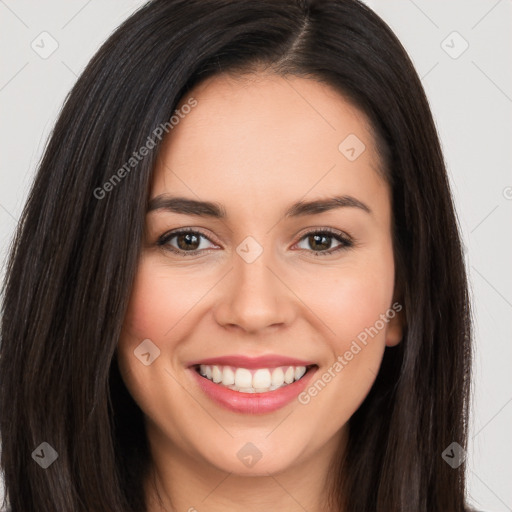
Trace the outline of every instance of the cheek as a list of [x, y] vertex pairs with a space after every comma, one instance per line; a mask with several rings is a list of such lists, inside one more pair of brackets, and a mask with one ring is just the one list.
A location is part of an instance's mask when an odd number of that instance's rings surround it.
[[[118, 345], [118, 357], [120, 370], [129, 389], [134, 397], [139, 397], [143, 395], [142, 391], [149, 383], [149, 379], [155, 378], [161, 366], [168, 363], [167, 356], [166, 340], [172, 340], [177, 329], [173, 328], [185, 314], [182, 296], [174, 291], [178, 288], [175, 278], [172, 280], [162, 272], [155, 272], [155, 267], [143, 256], [139, 264], [135, 281], [133, 286]], [[144, 366], [134, 353], [135, 349], [147, 338], [160, 349], [160, 354], [149, 367]]]
[[[175, 354], [177, 341], [185, 337], [191, 327], [188, 314], [204, 292], [186, 290], [195, 288], [185, 276], [180, 276], [156, 265], [151, 258], [143, 255], [139, 263], [123, 325], [117, 352], [119, 369], [127, 389], [148, 418], [159, 418], [163, 408], [168, 407], [172, 410], [181, 410], [183, 397], [180, 387], [167, 371], [172, 372], [172, 360]], [[161, 351], [150, 365], [144, 365], [134, 352], [143, 340], [149, 339]]]
[[394, 287], [394, 269], [393, 254], [390, 247], [383, 245], [381, 251], [370, 253], [365, 257], [336, 270], [336, 275], [324, 282], [322, 294], [317, 288], [314, 294], [315, 307], [322, 312], [322, 322], [329, 327], [322, 330], [326, 333], [325, 341], [329, 349], [329, 358], [324, 360], [322, 366], [310, 388], [306, 390], [301, 403], [315, 403], [318, 409], [329, 413], [321, 418], [325, 426], [334, 431], [351, 417], [367, 395], [377, 375], [385, 348], [386, 331], [389, 320], [386, 316], [391, 309]]
[[[335, 322], [335, 330], [338, 335], [337, 339], [343, 342], [364, 337], [360, 335], [376, 324], [383, 336], [385, 332], [380, 320], [382, 314], [386, 312], [390, 305], [393, 290], [392, 286], [386, 286], [387, 275], [373, 276], [367, 274], [357, 279], [352, 276], [339, 285], [336, 293], [337, 305], [336, 309], [331, 311]], [[347, 343], [341, 343], [341, 348]]]
[[168, 268], [155, 264], [151, 257], [142, 256], [124, 322], [124, 339], [129, 338], [134, 342], [148, 338], [152, 340], [158, 345], [167, 347], [172, 340], [180, 338], [180, 334], [186, 331], [188, 319], [188, 315], [204, 294], [205, 282], [200, 280], [202, 276], [195, 276], [186, 272], [174, 272]]
[[387, 322], [383, 325], [381, 320], [391, 306], [394, 289], [394, 266], [392, 252], [383, 250], [376, 256], [369, 254], [367, 258], [360, 258], [356, 263], [347, 265], [343, 268], [337, 270], [322, 286], [315, 289], [313, 301], [320, 312], [326, 325], [330, 327], [333, 335], [333, 347], [338, 352], [347, 350], [347, 346], [362, 333], [376, 325], [380, 334], [373, 336], [384, 342]]
[[125, 319], [126, 332], [133, 338], [141, 340], [146, 338], [159, 339], [172, 326], [173, 318], [169, 316], [172, 311], [176, 311], [178, 300], [177, 294], [168, 293], [170, 284], [165, 276], [159, 276], [150, 271], [150, 267], [143, 257], [140, 263], [132, 291]]

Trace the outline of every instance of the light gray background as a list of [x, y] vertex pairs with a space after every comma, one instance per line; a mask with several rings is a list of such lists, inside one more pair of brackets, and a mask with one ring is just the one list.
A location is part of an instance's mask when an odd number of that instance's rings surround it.
[[[512, 78], [511, 57], [512, 0], [366, 0], [368, 4], [391, 26], [409, 53], [423, 82], [436, 121], [449, 171], [469, 263], [475, 322], [475, 356], [473, 409], [468, 457], [469, 501], [486, 512], [512, 511], [512, 465], [510, 433], [512, 429], [512, 392], [510, 367], [512, 363], [512, 269], [512, 246], [510, 224], [512, 206], [511, 143]], [[45, 0], [0, 0], [0, 44], [1, 58], [0, 81], [0, 243], [1, 279], [6, 251], [48, 136], [64, 99], [78, 76], [99, 46], [126, 17], [144, 2], [137, 0]], [[47, 52], [51, 43], [47, 36], [39, 36], [45, 30], [58, 42], [58, 49], [44, 60], [31, 47], [32, 41]]]

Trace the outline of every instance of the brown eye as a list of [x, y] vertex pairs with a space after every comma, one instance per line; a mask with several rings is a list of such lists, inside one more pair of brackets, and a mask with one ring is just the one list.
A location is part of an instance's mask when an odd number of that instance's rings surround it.
[[195, 250], [199, 248], [200, 242], [200, 237], [195, 234], [191, 233], [182, 233], [175, 236], [179, 250]]
[[[191, 229], [181, 229], [181, 230], [170, 232], [161, 236], [156, 244], [172, 252], [182, 255], [196, 255], [205, 250], [209, 250], [208, 243], [214, 245], [207, 236], [199, 231]], [[316, 256], [325, 255], [329, 255], [344, 249], [347, 249], [353, 246], [353, 241], [340, 233], [325, 229], [318, 231], [312, 231], [303, 236], [299, 244], [305, 242], [306, 247], [298, 247], [304, 250], [311, 252]], [[335, 242], [339, 244], [332, 247]]]
[[[305, 240], [307, 247], [303, 247], [301, 248], [314, 253], [315, 256], [335, 253], [337, 251], [349, 248], [353, 246], [353, 242], [349, 239], [339, 233], [328, 230], [324, 230], [320, 231], [311, 231], [301, 238], [301, 241]], [[332, 248], [333, 240], [335, 240], [340, 244]]]
[[157, 241], [157, 245], [164, 247], [169, 250], [184, 255], [195, 255], [200, 251], [208, 249], [206, 242], [206, 245], [201, 241], [205, 240], [211, 243], [211, 242], [205, 235], [198, 231], [190, 230], [183, 230], [171, 232], [164, 235]]

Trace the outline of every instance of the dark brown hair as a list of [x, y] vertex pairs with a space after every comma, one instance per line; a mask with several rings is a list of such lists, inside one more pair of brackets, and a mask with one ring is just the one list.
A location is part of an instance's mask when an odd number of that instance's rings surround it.
[[[386, 349], [382, 366], [370, 393], [350, 420], [348, 450], [332, 467], [331, 498], [334, 509], [349, 512], [459, 512], [465, 510], [465, 464], [453, 470], [440, 455], [453, 441], [466, 448], [471, 352], [471, 325], [466, 276], [458, 227], [438, 137], [423, 87], [405, 50], [387, 25], [370, 8], [355, 0], [153, 0], [125, 21], [97, 52], [69, 94], [47, 146], [19, 224], [8, 263], [2, 306], [0, 375], [0, 430], [2, 442], [1, 464], [12, 512], [60, 511], [71, 512], [140, 512], [146, 510], [142, 484], [150, 463], [142, 414], [123, 384], [117, 368], [116, 349], [140, 253], [148, 195], [159, 145], [100, 200], [94, 194], [170, 116], [193, 86], [217, 73], [241, 74], [264, 66], [276, 73], [308, 77], [330, 84], [369, 117], [392, 191], [395, 260], [406, 321], [405, 337], [397, 347]], [[58, 460], [44, 471], [30, 455], [45, 440], [59, 453]]]

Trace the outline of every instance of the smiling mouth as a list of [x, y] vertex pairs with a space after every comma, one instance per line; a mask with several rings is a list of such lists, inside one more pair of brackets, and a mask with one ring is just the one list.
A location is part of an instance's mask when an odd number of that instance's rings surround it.
[[239, 367], [218, 365], [207, 365], [201, 364], [193, 367], [196, 372], [202, 377], [222, 387], [243, 393], [264, 393], [278, 390], [302, 379], [309, 371], [318, 366], [314, 364], [306, 366], [296, 366], [288, 365], [271, 368], [248, 369]]

